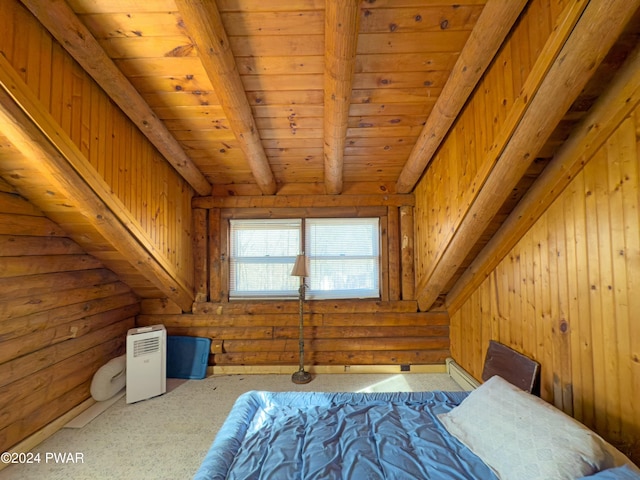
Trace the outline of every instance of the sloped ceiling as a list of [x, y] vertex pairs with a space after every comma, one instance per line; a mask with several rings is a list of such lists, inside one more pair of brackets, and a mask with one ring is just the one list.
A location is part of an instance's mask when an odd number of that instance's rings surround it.
[[[315, 184], [314, 193], [344, 193], [344, 185], [367, 183], [373, 192], [380, 188], [409, 193], [424, 169], [425, 124], [429, 118], [442, 138], [527, 1], [494, 2], [486, 6], [484, 0], [423, 2], [290, 0], [281, 2], [152, 0], [144, 1], [74, 0], [52, 4], [31, 0], [24, 2], [124, 110], [136, 117], [148, 106], [179, 145], [168, 150], [167, 158], [180, 162], [184, 155], [211, 185], [239, 185], [247, 192], [273, 194], [300, 184]], [[200, 194], [204, 194], [201, 181], [190, 167], [182, 169]]]
[[[364, 0], [360, 1], [288, 0], [273, 2], [261, 0], [57, 0], [53, 1], [21, 0], [132, 120], [199, 195], [372, 194], [411, 193], [446, 134], [528, 2], [524, 0]], [[504, 220], [571, 131], [600, 94], [638, 40], [638, 14], [539, 153], [458, 271], [462, 272]], [[447, 291], [457, 279], [455, 275], [442, 291]]]

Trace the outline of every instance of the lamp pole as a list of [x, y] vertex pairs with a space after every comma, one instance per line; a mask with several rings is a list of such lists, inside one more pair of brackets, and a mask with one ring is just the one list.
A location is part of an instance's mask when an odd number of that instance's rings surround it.
[[299, 369], [292, 374], [292, 382], [298, 384], [304, 384], [308, 383], [312, 380], [311, 373], [304, 371], [304, 327], [303, 323], [304, 317], [304, 313], [303, 306], [305, 298], [305, 292], [306, 286], [304, 282], [308, 274], [305, 255], [303, 254], [297, 256], [291, 275], [300, 277], [299, 298]]

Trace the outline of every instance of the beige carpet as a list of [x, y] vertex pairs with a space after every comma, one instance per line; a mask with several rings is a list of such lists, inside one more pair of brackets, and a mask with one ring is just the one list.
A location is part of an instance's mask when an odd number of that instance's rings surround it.
[[318, 375], [308, 385], [293, 385], [289, 375], [243, 375], [215, 376], [202, 380], [188, 380], [160, 397], [128, 405], [121, 399], [80, 428], [64, 428], [31, 452], [40, 455], [40, 464], [14, 465], [0, 471], [0, 480], [85, 480], [117, 479], [122, 480], [171, 480], [190, 479], [195, 473], [226, 416], [239, 395], [250, 390], [291, 391], [412, 391], [439, 390], [458, 391], [462, 389], [446, 374], [334, 374]]

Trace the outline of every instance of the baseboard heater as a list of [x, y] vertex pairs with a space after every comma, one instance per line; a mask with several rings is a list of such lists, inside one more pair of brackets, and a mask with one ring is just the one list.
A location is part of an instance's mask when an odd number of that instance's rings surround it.
[[447, 371], [454, 381], [460, 385], [463, 389], [468, 390], [473, 390], [479, 387], [480, 383], [470, 374], [465, 370], [450, 357], [445, 360], [446, 364]]

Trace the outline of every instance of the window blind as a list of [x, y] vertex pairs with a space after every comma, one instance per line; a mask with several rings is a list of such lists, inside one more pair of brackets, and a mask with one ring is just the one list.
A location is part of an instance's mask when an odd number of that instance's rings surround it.
[[310, 277], [308, 281], [309, 287], [307, 297], [311, 299], [346, 298], [366, 298], [379, 297], [379, 218], [323, 218], [321, 219], [306, 219], [305, 249], [310, 261]]
[[258, 220], [230, 220], [230, 298], [283, 297], [293, 297], [298, 296], [299, 278], [290, 276], [296, 256], [300, 252], [301, 238], [301, 219], [260, 219]]
[[379, 218], [314, 218], [308, 219], [274, 219], [230, 220], [230, 298], [289, 298], [298, 296], [299, 278], [290, 276], [296, 255], [300, 253], [303, 237], [310, 268], [310, 277], [306, 279], [308, 299], [375, 298], [380, 297], [379, 284]]

